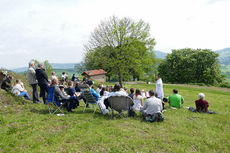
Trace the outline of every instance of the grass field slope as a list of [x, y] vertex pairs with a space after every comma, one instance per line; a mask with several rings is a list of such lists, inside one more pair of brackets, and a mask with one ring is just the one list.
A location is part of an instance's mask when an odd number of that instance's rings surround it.
[[[164, 85], [165, 96], [170, 95], [173, 88], [177, 88], [185, 100], [184, 106], [194, 106], [194, 102], [197, 98], [198, 93], [203, 92], [206, 96], [206, 100], [209, 101], [210, 106], [209, 110], [217, 111], [217, 114], [211, 114], [193, 113], [183, 108], [177, 110], [173, 110], [166, 106], [166, 111], [163, 115], [166, 119], [160, 123], [146, 123], [141, 120], [140, 113], [137, 117], [125, 119], [121, 118], [111, 119], [109, 115], [103, 116], [98, 109], [93, 115], [93, 109], [89, 108], [83, 114], [83, 103], [81, 100], [81, 105], [72, 113], [67, 113], [63, 116], [49, 115], [46, 105], [40, 104], [33, 104], [29, 101], [25, 101], [19, 98], [13, 97], [4, 91], [0, 90], [0, 152], [115, 152], [177, 152], [230, 152], [230, 146], [229, 140], [230, 136], [230, 91], [226, 89], [178, 85]], [[155, 88], [154, 84], [136, 84], [134, 85], [124, 85], [128, 88], [132, 87], [147, 90]], [[30, 91], [28, 84], [27, 89]]]

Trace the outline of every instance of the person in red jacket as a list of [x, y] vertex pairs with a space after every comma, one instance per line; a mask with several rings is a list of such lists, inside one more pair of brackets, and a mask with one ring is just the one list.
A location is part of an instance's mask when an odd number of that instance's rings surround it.
[[203, 93], [199, 93], [198, 96], [199, 98], [200, 99], [195, 101], [196, 106], [196, 110], [199, 112], [208, 112], [209, 103], [205, 100], [204, 101], [205, 95]]
[[188, 109], [193, 112], [200, 112], [212, 114], [216, 114], [216, 112], [212, 111], [208, 111], [209, 104], [208, 101], [204, 100], [205, 96], [203, 93], [199, 93], [198, 95], [199, 99], [195, 101], [196, 109], [192, 108], [194, 107], [189, 107]]

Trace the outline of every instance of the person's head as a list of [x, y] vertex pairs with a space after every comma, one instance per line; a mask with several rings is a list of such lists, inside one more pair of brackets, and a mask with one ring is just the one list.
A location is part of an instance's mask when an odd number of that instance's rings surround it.
[[62, 75], [65, 75], [65, 72], [62, 72]]
[[199, 93], [198, 95], [199, 99], [204, 99], [205, 97], [204, 93]]
[[160, 79], [160, 76], [158, 74], [157, 79]]
[[120, 87], [120, 83], [119, 85], [118, 83], [114, 85], [114, 89], [115, 93], [116, 91], [120, 91], [121, 85]]
[[15, 79], [14, 78], [14, 77], [10, 75], [9, 78], [11, 80]]
[[149, 90], [149, 93], [150, 97], [154, 96], [154, 91], [153, 90]]
[[51, 75], [54, 76], [57, 74], [54, 72], [52, 72]]
[[133, 94], [134, 92], [134, 88], [130, 88], [130, 93]]
[[105, 91], [110, 92], [110, 88], [111, 87], [107, 86], [105, 87]]
[[29, 67], [30, 67], [34, 68], [35, 64], [33, 60], [29, 62]]
[[73, 85], [73, 81], [69, 81], [68, 84], [69, 87], [72, 87]]
[[75, 76], [75, 74], [72, 75]]
[[178, 90], [177, 89], [173, 89], [173, 93], [176, 94], [178, 94]]
[[76, 82], [75, 86], [79, 86], [79, 84], [80, 83]]
[[103, 96], [104, 95], [104, 91], [107, 89], [104, 87], [103, 87], [100, 92], [100, 96]]
[[124, 86], [124, 91], [128, 92], [127, 91], [127, 88], [125, 87]]
[[64, 86], [63, 87], [62, 85], [58, 87], [60, 88], [61, 92], [64, 92]]
[[15, 82], [17, 84], [21, 83], [19, 82], [21, 81], [17, 79]]
[[44, 68], [43, 63], [38, 63], [38, 68], [44, 69], [42, 68]]
[[98, 86], [99, 89], [102, 89], [102, 86], [104, 85], [100, 84]]
[[135, 95], [138, 96], [136, 95], [141, 95], [141, 91], [138, 87], [138, 89], [136, 89]]
[[90, 87], [92, 88], [93, 86], [93, 82], [91, 81], [90, 80], [88, 84], [89, 86]]
[[52, 80], [52, 84], [57, 85], [58, 85], [58, 80], [59, 79], [55, 78]]

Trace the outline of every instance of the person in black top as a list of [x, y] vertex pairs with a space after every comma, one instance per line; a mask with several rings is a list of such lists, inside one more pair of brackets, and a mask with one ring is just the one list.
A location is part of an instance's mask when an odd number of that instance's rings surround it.
[[1, 88], [2, 89], [6, 91], [10, 92], [11, 88], [12, 88], [11, 81], [13, 80], [13, 76], [7, 76], [6, 79], [4, 79], [2, 83]]
[[36, 72], [36, 77], [38, 81], [38, 84], [40, 88], [40, 97], [44, 98], [43, 99], [44, 104], [46, 104], [47, 99], [46, 92], [48, 95], [48, 77], [46, 73], [45, 72], [43, 64], [39, 63], [38, 66], [39, 67], [35, 70]]
[[133, 100], [134, 94], [134, 88], [130, 88], [130, 91], [129, 98], [130, 96]]
[[75, 81], [76, 79], [75, 74], [73, 74], [72, 77], [72, 81]]
[[75, 91], [77, 92], [81, 92], [81, 89], [79, 88], [79, 84], [80, 83], [76, 82], [75, 87]]

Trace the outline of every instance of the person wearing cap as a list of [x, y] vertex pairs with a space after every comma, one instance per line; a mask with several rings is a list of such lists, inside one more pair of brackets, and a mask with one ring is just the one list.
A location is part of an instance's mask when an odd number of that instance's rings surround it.
[[42, 63], [40, 63], [39, 62], [38, 67], [35, 71], [36, 73], [36, 77], [38, 81], [38, 84], [40, 88], [40, 97], [44, 98], [43, 99], [44, 104], [46, 104], [47, 99], [46, 96], [48, 93], [48, 77], [46, 73], [45, 72], [44, 67]]

